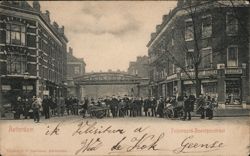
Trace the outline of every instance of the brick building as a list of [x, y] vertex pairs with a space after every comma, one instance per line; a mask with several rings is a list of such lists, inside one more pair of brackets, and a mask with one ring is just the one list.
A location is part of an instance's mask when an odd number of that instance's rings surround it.
[[36, 96], [43, 97], [43, 95], [50, 95], [55, 97], [63, 95], [66, 93], [65, 83], [66, 81], [66, 67], [67, 51], [66, 53], [68, 39], [66, 37], [64, 33], [64, 26], [59, 27], [59, 25], [55, 22], [50, 22], [50, 15], [49, 11], [41, 12], [39, 1], [34, 1], [32, 6], [25, 1], [2, 1], [0, 4], [0, 76], [0, 87], [2, 103], [9, 103], [16, 99], [17, 96], [28, 97]]
[[[228, 106], [234, 105], [245, 108], [248, 106], [245, 104], [250, 102], [249, 67], [249, 56], [250, 52], [249, 45], [249, 5], [242, 2], [232, 4], [230, 1], [220, 3], [217, 1], [193, 1], [189, 0], [185, 1], [179, 0], [175, 8], [162, 18], [162, 23], [156, 26], [156, 32], [152, 33], [150, 41], [147, 45], [149, 58], [150, 70], [150, 91], [153, 96], [174, 96], [195, 94], [196, 91], [194, 78], [195, 72], [194, 63], [198, 62], [197, 67], [198, 75], [201, 85], [201, 93], [217, 97], [220, 104], [225, 108], [225, 100], [229, 101]], [[198, 61], [193, 60], [196, 57]]]
[[135, 75], [136, 75], [143, 78], [147, 78], [149, 77], [148, 74], [149, 65], [148, 62], [148, 56], [138, 56], [136, 61], [131, 62], [133, 61], [131, 61], [129, 64], [128, 71], [127, 69], [128, 74]]
[[149, 80], [149, 60], [148, 56], [138, 56], [136, 60], [137, 61], [130, 62], [129, 65], [127, 72], [128, 74], [137, 76], [141, 78], [142, 78], [142, 80], [140, 84], [138, 86], [138, 95], [141, 96], [145, 97], [145, 96], [149, 95], [148, 78]]
[[74, 77], [78, 77], [86, 73], [85, 72], [86, 63], [85, 63], [83, 58], [76, 58], [73, 54], [73, 50], [70, 46], [69, 48], [69, 52], [67, 54], [67, 92], [68, 96], [78, 95], [77, 94], [76, 89], [77, 89], [74, 83], [73, 79]]

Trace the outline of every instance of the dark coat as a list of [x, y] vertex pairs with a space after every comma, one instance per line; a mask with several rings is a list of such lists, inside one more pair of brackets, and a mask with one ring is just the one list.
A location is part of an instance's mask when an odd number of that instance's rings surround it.
[[158, 114], [162, 114], [163, 113], [164, 105], [164, 101], [163, 100], [159, 100], [159, 103], [157, 108], [157, 112]]
[[117, 108], [118, 106], [119, 101], [115, 98], [112, 98], [111, 102], [110, 100], [110, 108], [113, 109]]
[[50, 105], [50, 100], [48, 99], [43, 99], [42, 104], [42, 105], [44, 109], [48, 109], [49, 108], [51, 104]]
[[149, 99], [145, 99], [147, 100], [144, 100], [144, 111], [147, 111], [151, 106], [151, 101]]
[[193, 111], [193, 108], [191, 99], [186, 99], [184, 102], [184, 108], [183, 108], [185, 112], [189, 112]]

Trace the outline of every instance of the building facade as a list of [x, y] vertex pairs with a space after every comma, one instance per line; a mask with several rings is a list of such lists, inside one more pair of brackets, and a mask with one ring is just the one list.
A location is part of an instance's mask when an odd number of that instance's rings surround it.
[[33, 96], [43, 97], [43, 95], [49, 95], [54, 97], [63, 96], [66, 91], [65, 83], [66, 81], [66, 67], [67, 51], [66, 53], [68, 39], [66, 37], [64, 33], [64, 26], [60, 27], [56, 22], [50, 22], [50, 15], [49, 11], [41, 12], [39, 1], [34, 1], [32, 6], [25, 1], [2, 1], [0, 4], [0, 76], [0, 89], [2, 98], [1, 104], [8, 103], [12, 103], [16, 98], [18, 96], [30, 98]]
[[148, 56], [138, 56], [136, 60], [137, 61], [130, 62], [129, 64], [128, 71], [127, 69], [128, 74], [137, 76], [144, 79], [139, 85], [139, 91], [138, 89], [139, 94], [138, 95], [142, 96], [146, 97], [145, 96], [149, 95], [148, 78], [149, 80], [149, 60]]
[[129, 64], [128, 71], [127, 69], [128, 74], [132, 75], [136, 75], [143, 78], [147, 78], [149, 77], [148, 73], [149, 67], [148, 56], [138, 56], [136, 60], [137, 61], [131, 61]]
[[85, 72], [86, 63], [85, 63], [83, 58], [76, 58], [73, 54], [73, 50], [70, 46], [69, 48], [69, 52], [67, 54], [67, 94], [68, 96], [72, 96], [77, 95], [77, 89], [78, 89], [73, 80], [74, 77], [78, 77], [86, 73]]
[[[249, 82], [249, 32], [249, 5], [243, 2], [235, 4], [231, 4], [228, 0], [225, 4], [217, 1], [194, 1], [189, 0], [185, 1], [178, 1], [176, 7], [166, 15], [163, 16], [161, 24], [156, 26], [156, 32], [152, 33], [150, 41], [147, 45], [148, 51], [150, 68], [149, 72], [150, 78], [150, 91], [153, 96], [175, 96], [196, 94], [195, 71], [196, 71], [201, 84], [201, 93], [216, 97], [223, 108], [232, 104], [247, 108], [246, 103], [250, 103]], [[227, 100], [227, 105], [224, 104]]]

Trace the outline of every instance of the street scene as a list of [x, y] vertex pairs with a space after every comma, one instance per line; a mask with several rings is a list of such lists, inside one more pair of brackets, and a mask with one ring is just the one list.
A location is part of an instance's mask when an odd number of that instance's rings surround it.
[[5, 1], [0, 1], [0, 156], [24, 156], [28, 155], [41, 156], [104, 155], [173, 155], [198, 156], [223, 155], [244, 156], [250, 154], [250, 126], [250, 2], [243, 0], [238, 1], [230, 0], [225, 1], [213, 0], [137, 1]]
[[[217, 118], [223, 120], [227, 117], [249, 117], [250, 100], [249, 51], [249, 3], [245, 1], [183, 1], [166, 2], [148, 2], [144, 4], [119, 2], [114, 4], [127, 11], [115, 16], [109, 15], [116, 12], [118, 8], [110, 8], [111, 3], [106, 2], [102, 5], [96, 2], [80, 3], [83, 7], [77, 19], [81, 26], [74, 26], [74, 20], [67, 18], [78, 11], [71, 10], [67, 13], [57, 12], [53, 9], [60, 4], [55, 2], [23, 1], [1, 1], [0, 6], [1, 11], [0, 18], [0, 33], [1, 37], [0, 44], [0, 96], [1, 120], [30, 120], [36, 123], [52, 120], [57, 117], [68, 118], [108, 119], [115, 118], [165, 118], [171, 120], [179, 120], [186, 121], [199, 118], [201, 120], [213, 120]], [[162, 5], [158, 12], [148, 18], [148, 23], [142, 22], [144, 17], [138, 14], [137, 9], [142, 7], [146, 10], [151, 4]], [[77, 2], [64, 2], [59, 5], [77, 6]], [[133, 41], [131, 35], [140, 35], [144, 33], [142, 37]], [[110, 10], [101, 14], [101, 9]], [[150, 23], [151, 27], [141, 26]], [[111, 22], [118, 22], [112, 26]], [[82, 37], [76, 34], [87, 35]], [[57, 18], [62, 24], [56, 22]], [[132, 6], [131, 10], [127, 9]]]

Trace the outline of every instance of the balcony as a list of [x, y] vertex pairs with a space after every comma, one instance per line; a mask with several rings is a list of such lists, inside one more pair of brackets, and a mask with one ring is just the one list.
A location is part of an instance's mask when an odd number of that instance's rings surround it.
[[226, 68], [225, 70], [225, 74], [229, 75], [233, 74], [231, 75], [241, 75], [243, 72], [242, 68]]
[[[198, 76], [201, 77], [209, 77], [215, 75], [217, 75], [217, 70], [213, 69], [209, 69], [207, 70], [203, 70], [199, 71], [199, 72]], [[189, 71], [191, 72], [184, 73], [186, 72], [182, 72], [181, 74], [181, 78], [184, 79], [189, 79], [190, 77], [193, 78], [195, 77], [195, 72], [193, 71]], [[186, 74], [188, 73], [188, 75]]]
[[169, 76], [167, 76], [167, 80], [172, 80], [177, 79], [177, 74], [173, 74]]

